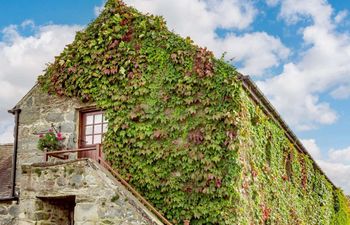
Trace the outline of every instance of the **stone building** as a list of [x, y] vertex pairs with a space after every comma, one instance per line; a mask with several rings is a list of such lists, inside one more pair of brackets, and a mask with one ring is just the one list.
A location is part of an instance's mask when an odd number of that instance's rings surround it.
[[[189, 39], [183, 39], [168, 31], [163, 21], [159, 18], [143, 15], [117, 0], [109, 0], [103, 13], [85, 30], [78, 33], [73, 44], [69, 45], [40, 78], [38, 83], [10, 111], [15, 117], [15, 139], [12, 154], [9, 145], [0, 148], [0, 224], [40, 225], [57, 224], [93, 225], [98, 224], [294, 224], [328, 224], [335, 218], [350, 218], [345, 209], [339, 209], [339, 199], [343, 196], [318, 166], [301, 143], [249, 77], [239, 74], [230, 66], [214, 58], [210, 52], [193, 44]], [[47, 152], [38, 149], [39, 137], [49, 132], [58, 133], [63, 148]]]
[[[83, 146], [79, 141], [79, 125], [84, 118], [89, 119], [91, 115], [95, 119], [92, 126], [97, 127], [98, 117], [101, 116], [101, 124], [103, 117], [92, 104], [82, 104], [77, 101], [44, 94], [36, 86], [14, 107], [21, 110], [18, 118], [17, 157], [16, 182], [16, 191], [15, 196], [11, 196], [11, 169], [13, 145], [1, 145], [0, 150], [0, 176], [1, 180], [0, 191], [0, 225], [19, 224], [23, 225], [36, 224], [75, 224], [79, 225], [86, 224], [164, 224], [152, 213], [119, 181], [107, 170], [93, 160], [85, 158], [94, 158], [94, 152], [70, 153], [68, 162], [56, 158], [46, 161], [44, 152], [37, 148], [40, 133], [44, 133], [50, 129], [57, 129], [62, 135], [65, 149], [76, 149]], [[95, 128], [93, 144], [102, 143], [100, 138], [97, 143], [95, 137], [98, 133]]]

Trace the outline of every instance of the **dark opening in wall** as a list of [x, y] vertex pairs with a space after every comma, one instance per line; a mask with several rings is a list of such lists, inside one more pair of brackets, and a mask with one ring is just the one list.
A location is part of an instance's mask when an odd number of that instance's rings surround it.
[[36, 217], [36, 221], [41, 221], [49, 224], [70, 225], [74, 225], [74, 214], [75, 200], [75, 196], [60, 196], [58, 197], [38, 197], [39, 200], [36, 205], [36, 211], [35, 213]]
[[292, 153], [288, 153], [287, 158], [286, 156], [285, 166], [288, 180], [291, 181], [292, 181], [292, 157], [293, 159]]
[[272, 152], [271, 154], [272, 148], [272, 136], [273, 135], [269, 134], [268, 139], [268, 141], [265, 146], [265, 150], [266, 160], [268, 164], [268, 166], [271, 166], [272, 154], [271, 156]]

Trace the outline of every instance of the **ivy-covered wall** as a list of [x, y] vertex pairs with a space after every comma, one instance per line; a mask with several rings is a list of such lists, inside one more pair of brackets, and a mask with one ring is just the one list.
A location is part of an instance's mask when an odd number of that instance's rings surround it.
[[333, 186], [315, 166], [312, 160], [306, 155], [297, 151], [284, 134], [284, 131], [256, 106], [243, 88], [234, 68], [222, 60], [215, 59], [212, 53], [206, 49], [195, 46], [189, 38], [184, 39], [168, 31], [163, 18], [142, 14], [117, 0], [109, 0], [102, 14], [82, 32], [77, 33], [75, 41], [66, 48], [47, 69], [44, 75], [39, 77], [39, 83], [44, 90], [51, 94], [70, 97], [78, 97], [84, 102], [92, 101], [105, 110], [109, 121], [109, 128], [103, 143], [106, 157], [121, 174], [175, 224], [182, 224], [184, 220], [188, 220], [193, 224], [350, 224], [350, 213], [344, 194]]

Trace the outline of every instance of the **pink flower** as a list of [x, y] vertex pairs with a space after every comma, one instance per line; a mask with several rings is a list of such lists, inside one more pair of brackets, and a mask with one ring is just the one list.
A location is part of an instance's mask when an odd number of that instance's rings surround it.
[[43, 136], [43, 134], [39, 134], [39, 138], [42, 138]]
[[53, 132], [53, 130], [51, 129], [49, 129], [48, 132]]
[[58, 132], [60, 133], [57, 133], [57, 140], [61, 141], [64, 140], [63, 135], [62, 137], [62, 133]]
[[222, 184], [221, 179], [216, 179], [216, 187], [219, 188], [220, 188]]
[[208, 180], [210, 180], [214, 179], [214, 176], [211, 174], [208, 175]]

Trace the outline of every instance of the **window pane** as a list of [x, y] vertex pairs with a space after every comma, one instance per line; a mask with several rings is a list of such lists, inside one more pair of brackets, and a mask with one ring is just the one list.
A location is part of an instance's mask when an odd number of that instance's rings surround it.
[[92, 126], [86, 126], [85, 129], [85, 134], [88, 135], [92, 134]]
[[102, 128], [101, 125], [95, 125], [94, 128], [94, 134], [98, 133], [102, 133], [102, 129], [100, 128]]
[[95, 114], [95, 119], [94, 123], [96, 124], [97, 123], [102, 123], [102, 114], [97, 114], [96, 116]]
[[88, 115], [86, 118], [86, 124], [88, 125], [93, 124], [93, 116], [92, 115]]
[[83, 120], [81, 126], [81, 135], [84, 135], [80, 138], [83, 139], [82, 146], [89, 146], [99, 144], [101, 144], [103, 139], [103, 133], [107, 132], [108, 126], [108, 122], [105, 117], [105, 116], [102, 111], [90, 111], [83, 114]]
[[90, 145], [92, 144], [92, 136], [86, 136], [85, 139], [85, 144]]
[[94, 144], [100, 144], [101, 142], [102, 136], [100, 135], [94, 135]]
[[106, 123], [104, 123], [103, 126], [103, 133], [105, 133], [106, 132], [108, 128], [108, 124]]

